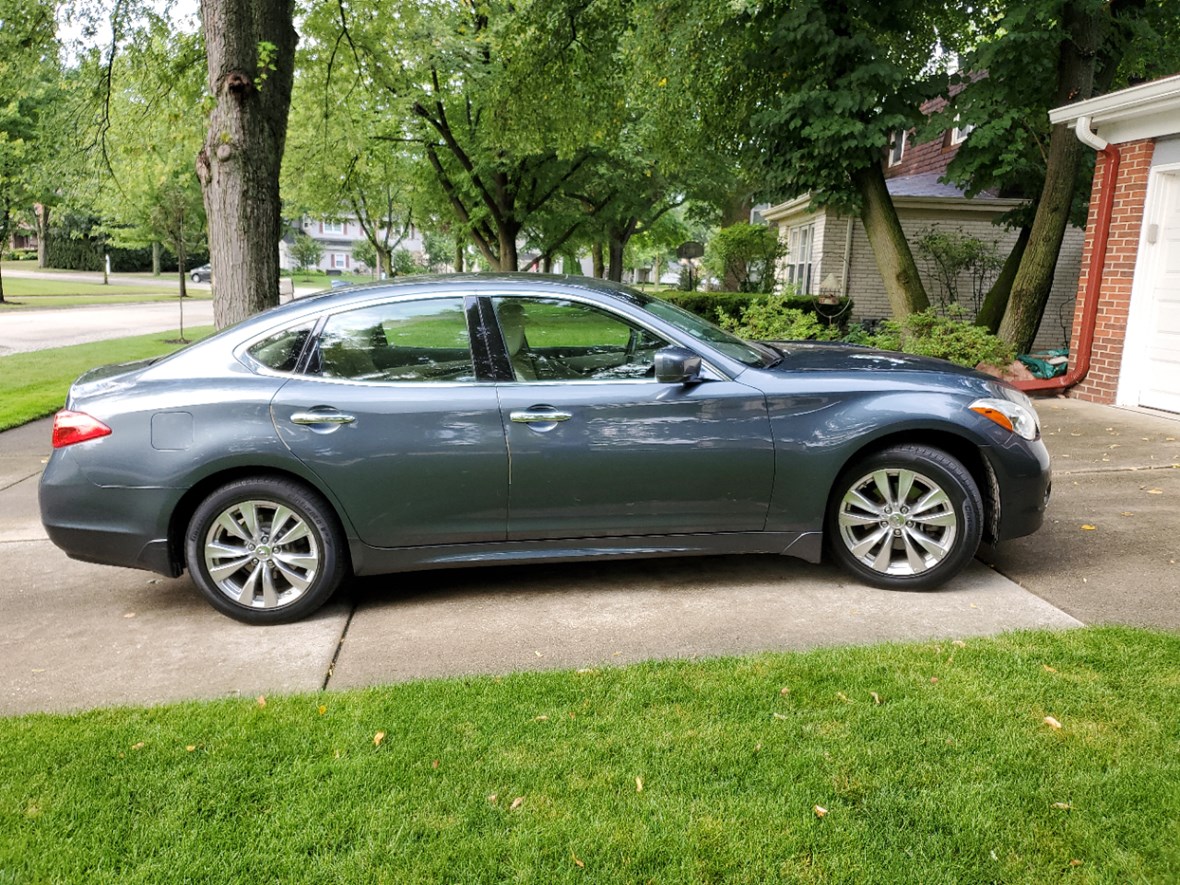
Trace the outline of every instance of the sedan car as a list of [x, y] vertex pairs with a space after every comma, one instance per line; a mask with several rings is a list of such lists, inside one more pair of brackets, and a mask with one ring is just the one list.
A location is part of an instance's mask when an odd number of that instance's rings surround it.
[[210, 282], [212, 278], [212, 269], [210, 264], [206, 264], [195, 268], [189, 272], [190, 279], [194, 282], [198, 283], [205, 282]]
[[53, 426], [53, 451], [40, 485], [41, 516], [51, 539], [71, 557], [179, 576], [185, 569], [215, 608], [244, 622], [275, 623], [299, 619], [320, 607], [349, 576], [498, 563], [748, 552], [785, 554], [816, 563], [826, 551], [851, 574], [875, 586], [904, 590], [933, 589], [959, 574], [981, 544], [1028, 534], [1041, 525], [1050, 487], [1049, 461], [1029, 399], [1000, 380], [944, 362], [844, 345], [747, 342], [657, 298], [597, 280], [527, 275], [416, 277], [324, 293], [269, 310], [169, 357], [91, 371], [77, 380]]

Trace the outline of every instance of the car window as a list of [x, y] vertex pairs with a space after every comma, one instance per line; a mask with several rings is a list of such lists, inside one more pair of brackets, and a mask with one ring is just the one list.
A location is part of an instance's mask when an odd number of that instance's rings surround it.
[[654, 379], [654, 352], [667, 345], [667, 341], [617, 315], [592, 305], [563, 299], [499, 297], [491, 299], [516, 381]]
[[311, 331], [311, 326], [285, 330], [258, 341], [247, 350], [248, 355], [262, 365], [275, 371], [286, 372], [294, 371]]
[[340, 313], [329, 318], [321, 334], [310, 371], [327, 378], [403, 383], [475, 380], [468, 331], [462, 297], [394, 302]]

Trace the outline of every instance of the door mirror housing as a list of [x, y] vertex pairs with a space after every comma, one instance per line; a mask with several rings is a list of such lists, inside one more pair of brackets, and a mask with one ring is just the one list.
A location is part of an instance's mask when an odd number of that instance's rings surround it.
[[701, 381], [701, 357], [686, 348], [678, 346], [669, 346], [656, 351], [654, 357], [655, 379], [661, 383], [677, 383], [686, 384]]

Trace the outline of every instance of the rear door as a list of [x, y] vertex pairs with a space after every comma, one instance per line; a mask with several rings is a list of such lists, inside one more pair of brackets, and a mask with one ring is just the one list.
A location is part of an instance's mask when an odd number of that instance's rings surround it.
[[494, 383], [479, 380], [475, 372], [464, 298], [451, 296], [397, 301], [345, 311], [328, 317], [305, 375], [289, 380], [271, 403], [275, 427], [292, 452], [334, 491], [363, 542], [375, 547], [391, 547], [503, 540], [507, 517], [507, 452]]

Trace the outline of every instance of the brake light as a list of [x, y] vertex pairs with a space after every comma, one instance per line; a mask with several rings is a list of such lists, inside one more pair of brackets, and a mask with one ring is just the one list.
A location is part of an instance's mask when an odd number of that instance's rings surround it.
[[54, 416], [52, 443], [54, 449], [65, 447], [112, 434], [111, 428], [95, 418], [84, 413], [67, 410], [61, 410]]

